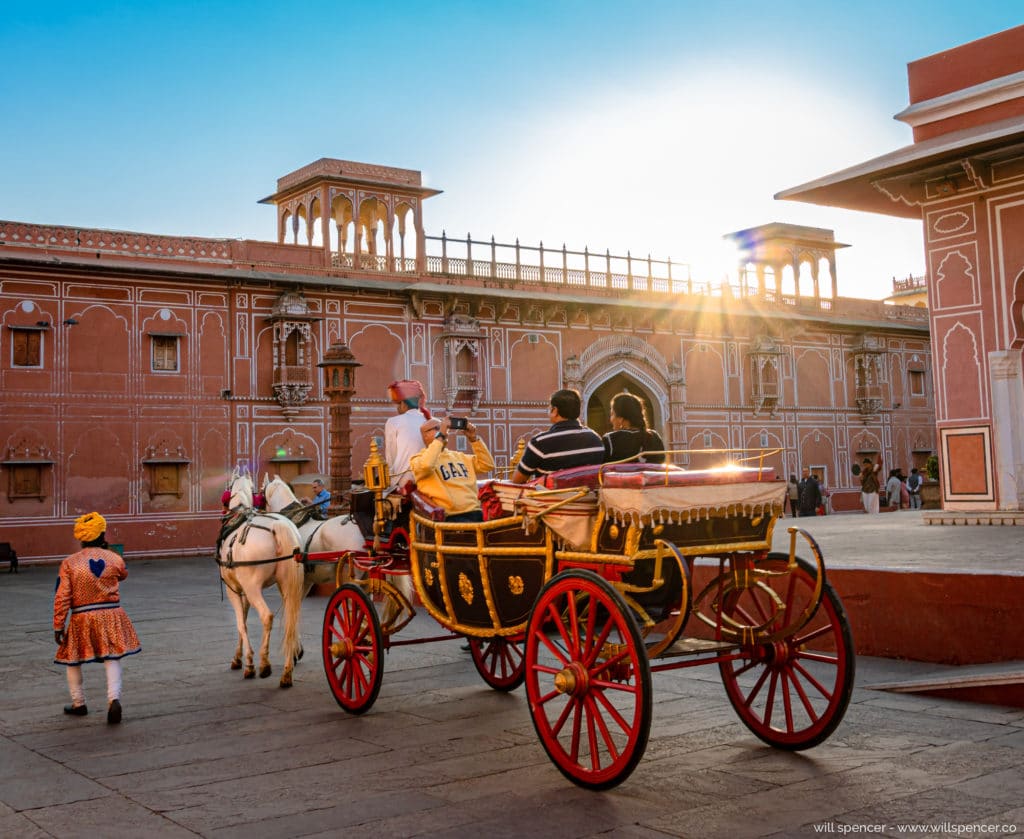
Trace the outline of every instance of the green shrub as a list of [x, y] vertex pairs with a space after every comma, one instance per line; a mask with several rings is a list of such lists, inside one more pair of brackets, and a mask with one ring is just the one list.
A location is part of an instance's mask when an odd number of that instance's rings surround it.
[[939, 480], [939, 465], [937, 455], [932, 454], [927, 458], [925, 466], [927, 477], [931, 480]]

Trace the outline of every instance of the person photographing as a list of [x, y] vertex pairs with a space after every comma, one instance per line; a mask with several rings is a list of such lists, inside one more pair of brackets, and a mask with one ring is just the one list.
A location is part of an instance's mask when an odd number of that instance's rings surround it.
[[[476, 426], [464, 419], [446, 417], [440, 420], [433, 417], [422, 424], [420, 430], [424, 448], [410, 458], [410, 468], [416, 483], [417, 492], [435, 505], [446, 511], [446, 521], [465, 522], [478, 522], [483, 520], [477, 489], [477, 473], [490, 471], [494, 466], [493, 458], [484, 442], [480, 439]], [[463, 432], [472, 449], [472, 454], [464, 453], [449, 447], [450, 437]]]

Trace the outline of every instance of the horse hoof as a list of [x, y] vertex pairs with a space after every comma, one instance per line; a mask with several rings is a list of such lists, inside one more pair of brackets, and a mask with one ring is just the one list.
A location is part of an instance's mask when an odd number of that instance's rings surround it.
[[255, 676], [255, 669], [250, 667], [245, 669], [243, 676], [246, 679], [253, 679]]
[[233, 660], [230, 664], [230, 670], [238, 670], [242, 668], [242, 663], [237, 660]]
[[280, 688], [284, 689], [292, 687], [293, 684], [292, 679], [289, 675], [288, 677], [283, 677], [280, 681]]
[[259, 674], [260, 678], [265, 678], [271, 675], [272, 670], [271, 666], [267, 666], [260, 669]]
[[300, 647], [296, 660], [297, 661], [302, 659], [304, 654], [304, 648]]

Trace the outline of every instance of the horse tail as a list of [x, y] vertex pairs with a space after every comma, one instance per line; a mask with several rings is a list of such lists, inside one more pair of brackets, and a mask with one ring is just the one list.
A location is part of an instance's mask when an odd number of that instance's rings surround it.
[[282, 644], [282, 654], [286, 662], [293, 662], [297, 659], [301, 646], [299, 634], [299, 626], [304, 589], [304, 578], [302, 566], [298, 563], [292, 562], [284, 576], [284, 585], [279, 585], [284, 605], [285, 628]]
[[[279, 579], [279, 588], [284, 606], [285, 628], [282, 646], [282, 654], [286, 662], [294, 661], [300, 650], [299, 623], [303, 594], [303, 566], [289, 559], [284, 560], [286, 569]], [[298, 530], [292, 522], [284, 517], [274, 516], [274, 523], [272, 527], [279, 556], [291, 555], [296, 549], [301, 549], [301, 538]]]

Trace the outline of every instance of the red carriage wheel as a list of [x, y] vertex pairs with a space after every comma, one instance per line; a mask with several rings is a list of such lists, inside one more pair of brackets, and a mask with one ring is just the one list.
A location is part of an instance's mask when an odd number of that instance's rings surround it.
[[474, 665], [485, 682], [494, 689], [507, 692], [514, 690], [522, 684], [525, 677], [523, 648], [521, 638], [511, 639], [504, 637], [483, 638], [468, 638]]
[[544, 586], [532, 610], [527, 630], [525, 653], [526, 688], [534, 726], [549, 757], [565, 776], [580, 786], [596, 790], [612, 788], [628, 777], [644, 754], [648, 739], [652, 714], [651, 677], [644, 644], [629, 608], [610, 584], [591, 571], [574, 569], [556, 575]]
[[383, 638], [379, 621], [373, 604], [361, 588], [353, 584], [346, 584], [336, 590], [329, 600], [325, 613], [322, 640], [323, 661], [328, 683], [338, 704], [349, 713], [362, 714], [370, 708], [376, 699], [381, 685], [383, 672]]
[[[771, 643], [742, 645], [739, 660], [721, 662], [719, 666], [728, 697], [743, 723], [762, 741], [776, 747], [793, 751], [811, 748], [826, 740], [842, 720], [852, 694], [855, 671], [855, 656], [852, 637], [842, 604], [831, 585], [823, 581], [820, 604], [809, 621], [790, 637]], [[770, 586], [786, 608], [779, 612], [770, 630], [783, 629], [787, 619], [795, 620], [803, 613], [816, 587], [817, 571], [811, 563], [797, 557], [798, 567], [791, 572], [763, 579], [763, 585]], [[769, 593], [758, 587], [727, 595], [722, 612], [753, 626], [767, 620], [777, 608]], [[776, 572], [786, 571], [788, 555], [772, 553], [756, 567]]]

